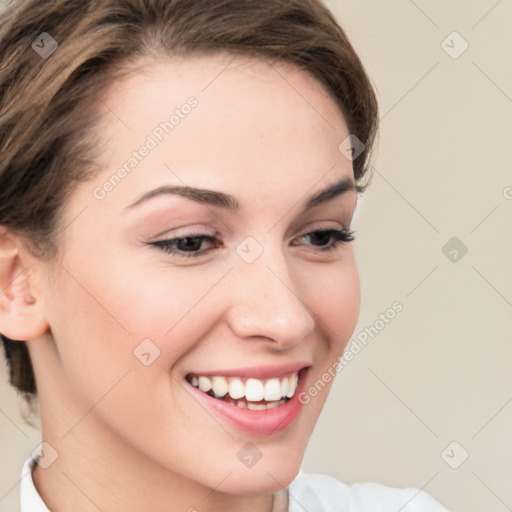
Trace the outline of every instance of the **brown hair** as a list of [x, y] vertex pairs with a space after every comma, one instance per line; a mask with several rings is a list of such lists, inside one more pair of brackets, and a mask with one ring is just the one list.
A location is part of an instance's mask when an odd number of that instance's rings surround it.
[[[55, 253], [60, 211], [74, 184], [91, 176], [102, 146], [93, 140], [95, 122], [99, 121], [94, 107], [101, 103], [100, 94], [116, 79], [137, 68], [132, 65], [144, 58], [213, 54], [224, 52], [295, 64], [321, 82], [341, 109], [349, 129], [365, 146], [363, 153], [353, 161], [354, 176], [362, 191], [364, 177], [367, 173], [378, 122], [376, 97], [362, 64], [345, 34], [327, 8], [318, 0], [12, 0], [2, 7], [0, 19], [0, 224], [25, 237], [34, 251], [46, 259]], [[10, 372], [10, 383], [29, 397], [36, 394], [36, 385], [26, 344], [2, 338]]]

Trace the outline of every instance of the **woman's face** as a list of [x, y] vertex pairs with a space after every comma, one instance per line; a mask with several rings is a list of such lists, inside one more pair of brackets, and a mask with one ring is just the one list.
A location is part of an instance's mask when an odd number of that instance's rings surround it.
[[[355, 327], [359, 306], [359, 285], [352, 244], [339, 233], [349, 229], [357, 199], [351, 162], [338, 148], [350, 133], [338, 108], [316, 80], [290, 66], [235, 59], [220, 56], [168, 61], [145, 66], [137, 75], [115, 84], [104, 98], [105, 108], [101, 131], [104, 144], [103, 171], [91, 181], [79, 183], [65, 207], [58, 265], [48, 267], [43, 308], [52, 334], [51, 373], [35, 362], [46, 434], [63, 450], [69, 440], [87, 446], [102, 442], [104, 456], [115, 454], [143, 467], [154, 467], [221, 491], [243, 494], [268, 492], [288, 484], [297, 473], [307, 444], [332, 382], [322, 374], [332, 371]], [[306, 391], [316, 383], [320, 392], [311, 397]], [[214, 397], [205, 392], [211, 385], [219, 397]], [[295, 392], [293, 380], [300, 374]]]

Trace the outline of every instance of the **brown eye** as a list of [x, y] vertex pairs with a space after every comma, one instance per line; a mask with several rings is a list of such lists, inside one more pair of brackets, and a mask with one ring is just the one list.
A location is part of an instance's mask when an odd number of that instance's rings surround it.
[[336, 230], [316, 230], [301, 236], [299, 239], [306, 241], [306, 243], [325, 251], [334, 249], [341, 244], [350, 242], [354, 240], [354, 233], [348, 230]]
[[150, 245], [158, 248], [169, 254], [173, 254], [185, 257], [195, 257], [200, 256], [212, 249], [222, 247], [222, 242], [216, 238], [208, 235], [189, 235], [189, 236], [170, 239], [153, 242]]

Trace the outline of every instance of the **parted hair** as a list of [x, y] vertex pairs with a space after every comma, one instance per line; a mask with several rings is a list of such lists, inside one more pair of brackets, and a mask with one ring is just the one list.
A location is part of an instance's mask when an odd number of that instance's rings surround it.
[[[51, 259], [57, 252], [60, 212], [75, 183], [91, 178], [97, 170], [102, 146], [95, 136], [102, 93], [116, 80], [137, 71], [137, 64], [146, 59], [156, 60], [169, 56], [196, 56], [225, 53], [294, 64], [321, 82], [341, 110], [350, 132], [365, 144], [364, 152], [353, 161], [354, 178], [362, 190], [368, 181], [370, 161], [378, 126], [378, 110], [376, 96], [365, 69], [344, 31], [328, 9], [317, 0], [11, 0], [0, 7], [0, 224], [23, 238], [39, 258]], [[11, 384], [28, 398], [37, 396], [36, 384], [26, 343], [2, 337]], [[49, 48], [52, 43], [54, 51], [48, 55], [36, 49]]]

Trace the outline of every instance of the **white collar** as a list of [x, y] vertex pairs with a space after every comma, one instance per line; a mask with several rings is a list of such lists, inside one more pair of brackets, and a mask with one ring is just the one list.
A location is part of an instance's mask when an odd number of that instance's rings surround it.
[[43, 501], [35, 487], [32, 476], [32, 470], [37, 461], [38, 457], [34, 458], [31, 457], [25, 461], [22, 469], [20, 489], [21, 497], [21, 512], [50, 512], [50, 511]]

